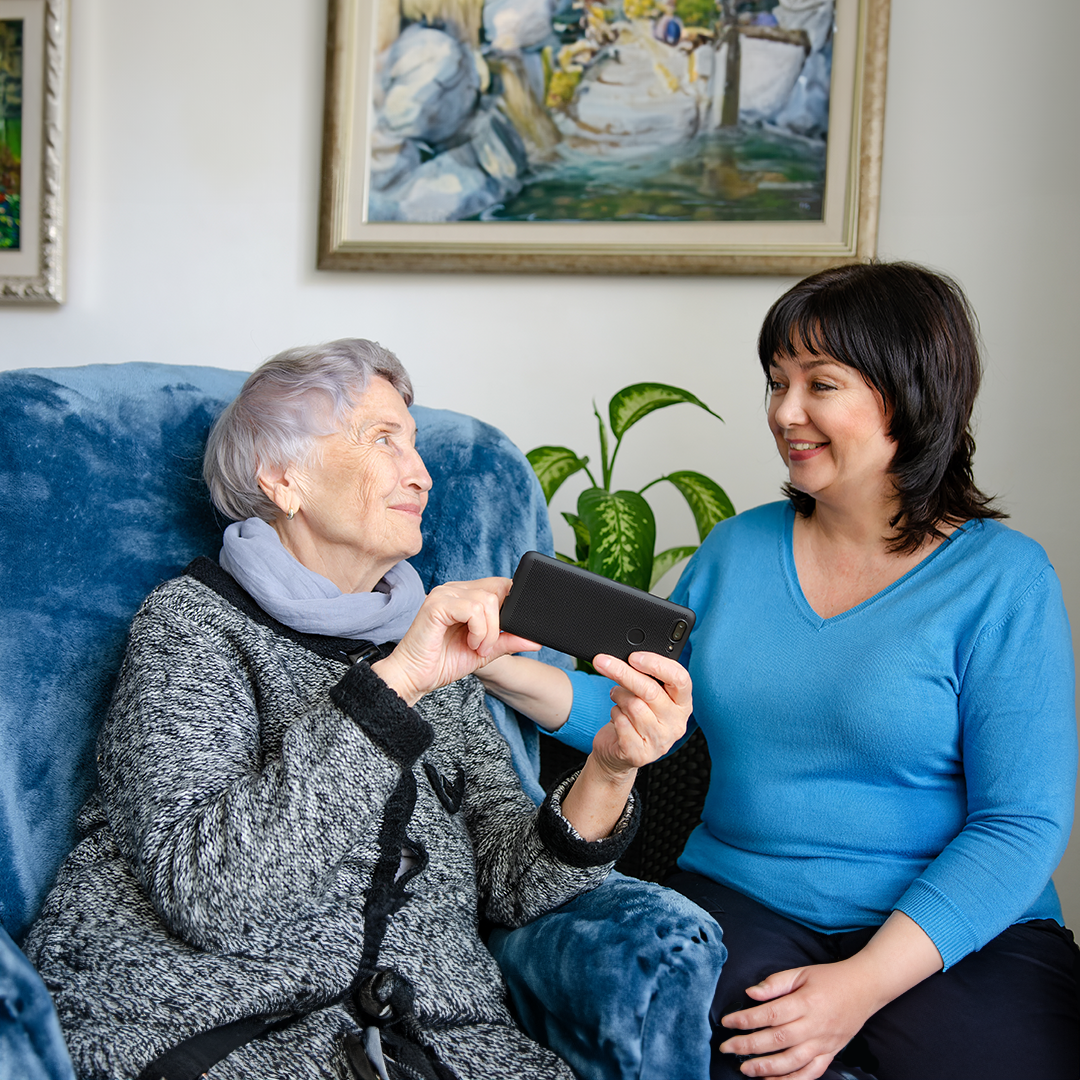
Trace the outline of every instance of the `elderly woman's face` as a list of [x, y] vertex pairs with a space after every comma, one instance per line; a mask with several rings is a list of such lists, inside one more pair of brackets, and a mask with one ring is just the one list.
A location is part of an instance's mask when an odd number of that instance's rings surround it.
[[300, 498], [297, 517], [288, 523], [295, 543], [287, 543], [305, 565], [322, 572], [312, 561], [340, 566], [349, 561], [370, 571], [375, 583], [392, 565], [421, 551], [421, 520], [432, 481], [415, 447], [416, 426], [400, 394], [383, 378], [374, 378], [351, 414], [343, 431], [318, 439], [318, 455], [306, 465], [288, 470]]

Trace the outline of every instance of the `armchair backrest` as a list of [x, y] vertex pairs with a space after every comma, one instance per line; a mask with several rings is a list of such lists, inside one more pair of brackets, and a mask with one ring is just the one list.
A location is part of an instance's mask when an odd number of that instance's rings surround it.
[[[75, 841], [75, 815], [95, 783], [95, 738], [121, 661], [129, 622], [145, 595], [200, 554], [217, 558], [224, 523], [214, 512], [201, 477], [202, 451], [211, 420], [238, 391], [248, 373], [205, 367], [134, 363], [0, 372], [0, 488], [5, 512], [0, 520], [0, 866], [0, 923], [17, 942], [35, 915], [60, 863]], [[525, 550], [552, 551], [545, 499], [524, 455], [496, 428], [460, 414], [415, 405], [419, 449], [435, 482], [423, 524], [425, 548], [414, 561], [427, 588], [442, 581], [512, 573]], [[495, 716], [508, 740], [526, 790], [539, 797], [536, 730], [497, 706]]]

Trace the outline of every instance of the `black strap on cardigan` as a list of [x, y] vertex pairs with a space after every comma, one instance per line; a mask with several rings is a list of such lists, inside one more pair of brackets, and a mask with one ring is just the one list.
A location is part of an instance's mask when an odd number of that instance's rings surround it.
[[300, 1019], [302, 1014], [290, 1014], [285, 1016], [255, 1016], [246, 1018], [195, 1034], [164, 1053], [146, 1066], [136, 1080], [199, 1080], [212, 1067], [234, 1050], [249, 1042], [286, 1027]]

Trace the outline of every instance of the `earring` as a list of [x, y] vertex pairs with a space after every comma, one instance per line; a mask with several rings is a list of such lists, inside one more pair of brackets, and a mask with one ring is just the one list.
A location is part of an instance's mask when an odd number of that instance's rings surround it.
[[292, 508], [286, 513], [287, 520], [292, 520], [296, 513], [296, 508]]

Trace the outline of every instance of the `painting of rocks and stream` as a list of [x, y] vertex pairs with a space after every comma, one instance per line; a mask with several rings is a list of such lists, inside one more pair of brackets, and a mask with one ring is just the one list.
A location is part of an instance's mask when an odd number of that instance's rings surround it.
[[372, 102], [368, 220], [405, 222], [494, 221], [822, 221], [835, 0], [379, 0]]

